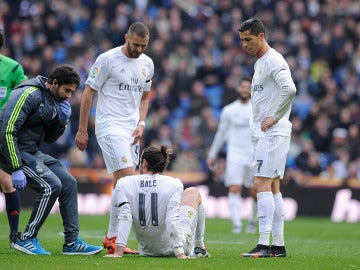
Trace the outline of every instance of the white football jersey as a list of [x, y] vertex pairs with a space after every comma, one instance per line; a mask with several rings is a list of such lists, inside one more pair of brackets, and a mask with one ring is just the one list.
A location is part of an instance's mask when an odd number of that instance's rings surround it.
[[110, 134], [119, 134], [123, 133], [132, 134], [137, 125], [139, 118], [139, 107], [142, 95], [144, 91], [150, 91], [151, 81], [154, 71], [154, 65], [152, 59], [143, 53], [137, 58], [129, 58], [122, 52], [121, 47], [116, 47], [98, 56], [92, 68], [86, 81], [88, 85], [98, 92], [98, 97], [96, 109], [96, 115], [95, 132], [98, 137]]
[[253, 157], [253, 147], [251, 142], [250, 121], [252, 114], [251, 102], [244, 104], [237, 100], [222, 108], [218, 129], [210, 149], [209, 156], [214, 159], [223, 145], [226, 141], [227, 149], [227, 159], [251, 165]]
[[[253, 110], [253, 121], [254, 125], [252, 128], [255, 133], [255, 137], [274, 135], [290, 136], [292, 126], [289, 117], [291, 110], [291, 101], [286, 104], [285, 108], [280, 106], [281, 98], [289, 96], [288, 99], [292, 99], [291, 93], [297, 90], [291, 77], [291, 73], [288, 65], [283, 56], [272, 48], [270, 48], [263, 56], [256, 61], [254, 68], [254, 75], [252, 79], [252, 93], [251, 98]], [[261, 121], [267, 117], [276, 115], [281, 110], [285, 111], [284, 115], [280, 118], [276, 124], [269, 128], [264, 132], [261, 131]]]
[[126, 213], [120, 210], [119, 223], [119, 228], [117, 236], [117, 242], [126, 244], [128, 239], [128, 233], [122, 226], [126, 226], [126, 219], [122, 225], [123, 217], [130, 215], [132, 216], [132, 223], [135, 235], [139, 243], [139, 254], [145, 256], [163, 256], [174, 255], [174, 247], [183, 247], [182, 237], [182, 233], [179, 221], [179, 212], [183, 189], [183, 184], [179, 179], [168, 176], [157, 174], [142, 174], [122, 178], [118, 180], [115, 190], [117, 198], [115, 202], [119, 204], [128, 203], [130, 208], [126, 207], [130, 213]]

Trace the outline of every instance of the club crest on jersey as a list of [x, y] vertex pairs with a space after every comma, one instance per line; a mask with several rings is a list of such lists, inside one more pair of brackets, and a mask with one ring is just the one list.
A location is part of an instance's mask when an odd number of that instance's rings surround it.
[[121, 161], [123, 163], [127, 163], [127, 158], [124, 156], [122, 156]]
[[96, 78], [99, 73], [99, 68], [97, 67], [93, 67], [90, 72], [90, 77], [92, 78]]
[[192, 211], [188, 211], [188, 216], [190, 219], [193, 215], [193, 212]]
[[143, 67], [141, 72], [144, 77], [146, 77], [146, 72], [145, 67], [144, 69]]
[[263, 73], [263, 67], [260, 67], [258, 73], [260, 77]]

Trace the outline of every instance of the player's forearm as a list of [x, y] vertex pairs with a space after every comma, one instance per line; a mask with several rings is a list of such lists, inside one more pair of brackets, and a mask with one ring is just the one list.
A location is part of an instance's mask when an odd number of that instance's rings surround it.
[[287, 91], [282, 91], [280, 97], [280, 101], [278, 106], [275, 112], [274, 113], [274, 117], [276, 121], [279, 121], [285, 114], [290, 108], [295, 96], [296, 90], [295, 92], [295, 88], [289, 88], [289, 90]]
[[275, 121], [279, 121], [285, 114], [290, 108], [295, 96], [296, 92], [296, 87], [290, 76], [285, 73], [280, 75], [278, 81], [277, 79], [280, 89], [280, 99], [278, 105], [275, 110], [273, 115], [275, 120]]
[[168, 207], [167, 216], [165, 221], [167, 230], [169, 232], [170, 238], [170, 243], [176, 255], [175, 249], [178, 249], [179, 249], [178, 254], [179, 253], [183, 253], [183, 249], [178, 248], [182, 248], [182, 242], [180, 229], [181, 229], [179, 225], [180, 224], [178, 208], [180, 206], [174, 202], [173, 206]]
[[149, 104], [148, 93], [146, 92], [142, 94], [144, 95], [143, 96], [140, 103], [139, 112], [139, 121], [144, 121], [146, 120], [146, 116], [148, 111]]
[[224, 142], [225, 133], [224, 135], [223, 133], [218, 131], [215, 136], [211, 146], [210, 149], [208, 156], [215, 159], [221, 148]]
[[87, 85], [83, 93], [83, 95], [81, 101], [80, 111], [79, 122], [79, 131], [87, 131], [88, 123], [89, 119], [89, 115], [92, 103], [93, 94], [94, 94], [92, 89], [88, 86]]
[[221, 119], [219, 123], [218, 129], [216, 133], [209, 152], [208, 156], [211, 158], [215, 159], [220, 150], [228, 136], [227, 135], [229, 128], [230, 128], [228, 122], [227, 117], [226, 119], [224, 112], [221, 116]]
[[127, 204], [120, 208], [119, 217], [120, 217], [117, 228], [117, 232], [116, 245], [119, 246], [127, 246], [127, 242], [129, 237], [132, 225], [132, 219], [131, 212], [129, 213], [130, 210], [124, 208], [129, 208], [129, 204]]

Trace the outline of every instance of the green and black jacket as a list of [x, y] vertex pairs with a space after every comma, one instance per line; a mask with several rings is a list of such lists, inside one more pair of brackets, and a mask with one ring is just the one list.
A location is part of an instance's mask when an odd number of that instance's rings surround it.
[[36, 153], [41, 142], [50, 143], [55, 141], [62, 135], [65, 130], [66, 126], [59, 123], [59, 106], [50, 91], [46, 88], [45, 83], [47, 78], [40, 76], [35, 78], [27, 81], [22, 84], [13, 90], [8, 101], [5, 105], [0, 113], [0, 163], [1, 167], [10, 173], [22, 167], [21, 152]]

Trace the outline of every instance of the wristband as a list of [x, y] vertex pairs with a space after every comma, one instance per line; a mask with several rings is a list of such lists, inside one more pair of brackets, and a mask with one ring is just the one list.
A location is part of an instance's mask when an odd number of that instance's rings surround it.
[[140, 121], [139, 120], [138, 125], [142, 125], [145, 129], [145, 121]]

